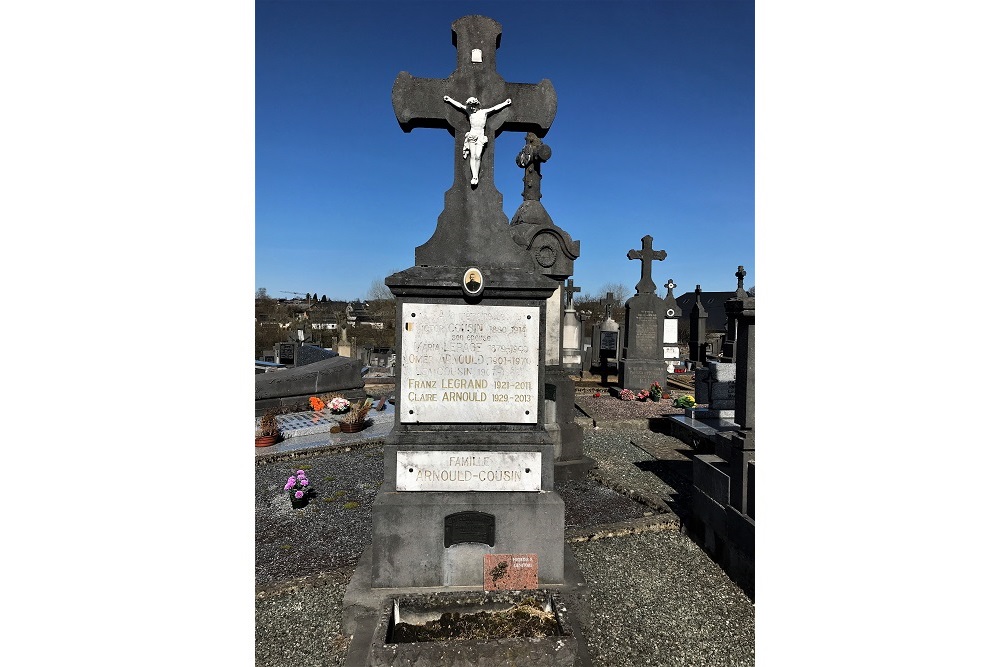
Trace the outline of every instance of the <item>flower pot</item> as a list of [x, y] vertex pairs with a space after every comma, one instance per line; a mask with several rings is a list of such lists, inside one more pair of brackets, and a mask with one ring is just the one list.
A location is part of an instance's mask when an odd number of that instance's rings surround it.
[[294, 493], [290, 493], [291, 506], [295, 509], [301, 509], [306, 507], [309, 499], [308, 495], [304, 495], [301, 499], [295, 498]]
[[362, 431], [367, 425], [365, 422], [359, 423], [353, 423], [340, 421], [339, 421], [341, 432], [348, 433], [353, 433]]
[[652, 402], [659, 402], [661, 397], [659, 396], [661, 395], [651, 394], [649, 398]]
[[275, 444], [281, 440], [281, 435], [257, 436], [255, 438], [255, 447], [261, 447], [270, 446]]

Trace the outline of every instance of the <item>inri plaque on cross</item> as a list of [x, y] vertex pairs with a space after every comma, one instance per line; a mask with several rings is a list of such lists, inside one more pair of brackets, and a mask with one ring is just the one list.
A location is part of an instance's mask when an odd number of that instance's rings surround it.
[[458, 66], [447, 79], [416, 78], [406, 72], [400, 72], [393, 85], [392, 99], [397, 121], [405, 132], [420, 127], [447, 129], [454, 137], [454, 183], [445, 196], [445, 208], [438, 220], [436, 231], [429, 241], [416, 249], [416, 264], [421, 265], [442, 265], [485, 264], [491, 266], [521, 266], [525, 252], [509, 238], [508, 222], [502, 208], [502, 198], [494, 184], [494, 139], [503, 131], [533, 132], [537, 137], [543, 137], [554, 119], [557, 100], [552, 83], [546, 79], [537, 84], [507, 83], [496, 71], [496, 55], [502, 29], [499, 23], [484, 16], [465, 16], [452, 23], [453, 41], [457, 49]]

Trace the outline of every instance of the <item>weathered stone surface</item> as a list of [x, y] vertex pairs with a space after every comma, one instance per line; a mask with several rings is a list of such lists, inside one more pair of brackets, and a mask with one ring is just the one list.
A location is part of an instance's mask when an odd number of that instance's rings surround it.
[[[561, 596], [542, 591], [532, 593], [520, 592], [440, 593], [418, 596], [402, 596], [389, 601], [384, 607], [374, 631], [368, 659], [371, 667], [412, 667], [416, 666], [453, 667], [493, 667], [499, 665], [533, 665], [559, 667], [572, 667], [577, 664], [579, 654], [587, 650], [577, 642], [582, 641], [572, 629], [575, 625]], [[439, 618], [445, 613], [474, 613], [476, 609], [491, 610], [505, 609], [521, 604], [526, 597], [552, 599], [548, 605], [557, 616], [559, 634], [555, 636], [482, 640], [453, 640], [405, 643], [392, 643], [392, 630], [396, 620], [394, 610], [398, 608], [401, 617], [414, 616], [427, 619]]]
[[[537, 553], [539, 561], [539, 580], [541, 584], [563, 583], [564, 502], [555, 493], [510, 492], [506, 493], [474, 492], [455, 493], [441, 492], [392, 492], [379, 494], [373, 503], [373, 566], [371, 580], [374, 587], [434, 587], [447, 585], [482, 586], [482, 556], [486, 553]], [[470, 579], [445, 582], [447, 553], [460, 545], [444, 548], [444, 516], [463, 511], [475, 511], [493, 514], [496, 518], [496, 546], [480, 545], [480, 549], [463, 557], [475, 567], [464, 567], [457, 561], [452, 570], [459, 573], [476, 572]]]
[[714, 382], [718, 382], [735, 381], [736, 377], [736, 363], [731, 363], [719, 362], [715, 361], [711, 361], [706, 364], [710, 371], [710, 376]]
[[337, 356], [303, 366], [255, 375], [255, 399], [259, 401], [267, 399], [322, 393], [351, 389], [363, 388], [364, 382], [361, 373], [362, 365], [360, 360]]
[[[404, 71], [398, 75], [392, 90], [392, 103], [400, 126], [406, 133], [417, 127], [449, 129], [454, 136], [455, 181], [445, 195], [445, 207], [432, 238], [415, 250], [416, 265], [478, 265], [500, 267], [525, 267], [526, 254], [511, 237], [507, 219], [502, 209], [502, 198], [494, 184], [494, 137], [504, 131], [526, 131], [543, 138], [554, 118], [558, 101], [553, 86], [547, 79], [537, 84], [509, 84], [496, 72], [496, 53], [501, 32], [501, 24], [484, 16], [466, 16], [453, 21], [452, 28], [458, 63], [456, 70], [446, 79], [416, 78]], [[477, 184], [471, 184], [467, 159], [463, 154], [466, 132], [470, 131], [470, 119], [465, 113], [444, 101], [445, 95], [461, 102], [475, 96], [486, 108], [510, 99], [512, 104], [489, 115], [484, 130], [485, 140]], [[470, 58], [474, 48], [482, 55], [480, 63]]]

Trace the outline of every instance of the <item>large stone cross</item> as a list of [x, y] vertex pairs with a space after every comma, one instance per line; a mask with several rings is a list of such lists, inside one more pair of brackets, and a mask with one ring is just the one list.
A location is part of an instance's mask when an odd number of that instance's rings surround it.
[[630, 250], [627, 255], [628, 259], [632, 260], [637, 259], [641, 259], [641, 279], [635, 286], [637, 293], [655, 293], [656, 287], [655, 283], [651, 280], [651, 263], [654, 259], [660, 261], [664, 260], [667, 256], [666, 252], [662, 250], [653, 250], [652, 245], [653, 237], [647, 235], [642, 238], [642, 250]]
[[[519, 266], [524, 258], [524, 251], [508, 238], [509, 243], [500, 238], [499, 226], [509, 238], [508, 222], [502, 208], [502, 198], [494, 183], [494, 140], [503, 131], [533, 132], [539, 139], [546, 134], [555, 116], [557, 100], [552, 83], [546, 79], [537, 84], [507, 83], [496, 71], [496, 55], [502, 29], [498, 22], [483, 16], [463, 16], [452, 23], [452, 42], [457, 50], [457, 68], [445, 79], [415, 78], [407, 72], [400, 72], [393, 85], [392, 100], [397, 121], [405, 133], [419, 127], [447, 129], [454, 137], [454, 183], [445, 196], [445, 208], [441, 215], [434, 236], [425, 244], [417, 248], [417, 264], [453, 265], [480, 262], [492, 266]], [[473, 162], [478, 153], [478, 174]]]
[[573, 303], [573, 294], [581, 291], [581, 287], [575, 286], [572, 277], [566, 281], [565, 291], [567, 296], [567, 305], [566, 310], [574, 310]]

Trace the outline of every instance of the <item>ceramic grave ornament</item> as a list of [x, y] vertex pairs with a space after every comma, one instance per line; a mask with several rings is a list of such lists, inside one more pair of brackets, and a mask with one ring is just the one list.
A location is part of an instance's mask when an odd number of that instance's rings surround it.
[[483, 109], [477, 97], [469, 97], [463, 105], [445, 94], [444, 101], [463, 111], [469, 116], [470, 129], [465, 135], [462, 153], [463, 159], [469, 159], [471, 174], [470, 184], [474, 186], [478, 184], [482, 153], [488, 141], [484, 131], [488, 115], [502, 109], [512, 103], [510, 98], [493, 107]]

